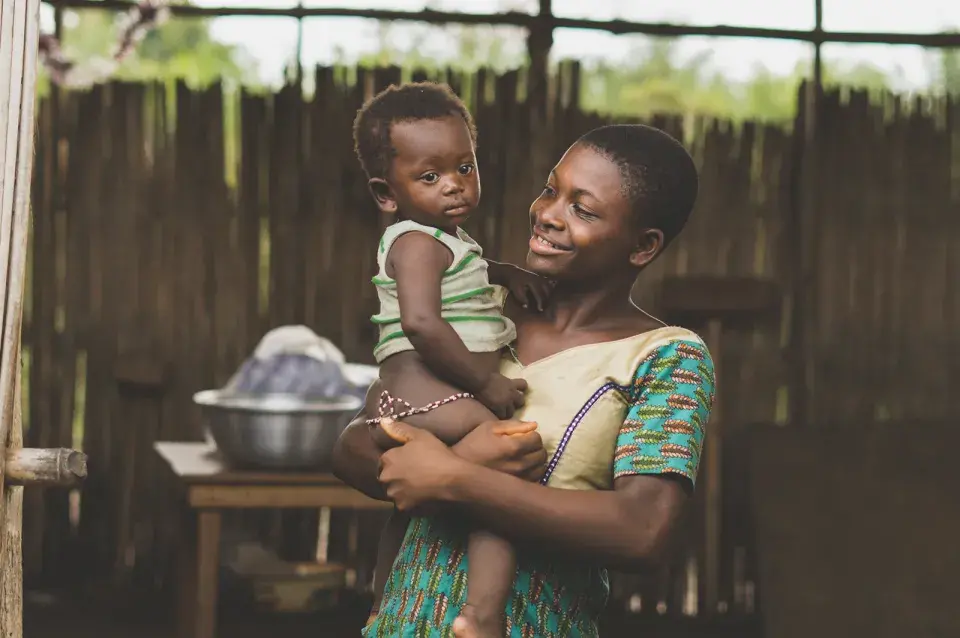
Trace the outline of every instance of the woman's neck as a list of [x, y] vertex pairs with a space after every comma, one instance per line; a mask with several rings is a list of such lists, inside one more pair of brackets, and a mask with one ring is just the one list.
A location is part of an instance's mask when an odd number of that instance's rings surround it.
[[633, 285], [633, 280], [623, 280], [603, 287], [558, 283], [551, 294], [551, 299], [545, 313], [560, 331], [601, 330], [621, 323], [636, 313], [630, 301], [630, 295]]

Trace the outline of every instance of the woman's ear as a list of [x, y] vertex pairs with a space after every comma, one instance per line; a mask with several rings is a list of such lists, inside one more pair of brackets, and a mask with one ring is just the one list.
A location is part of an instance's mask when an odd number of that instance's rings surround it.
[[658, 229], [644, 229], [638, 238], [637, 245], [630, 255], [630, 261], [633, 266], [640, 268], [645, 266], [655, 259], [662, 250], [664, 246], [664, 239], [663, 232]]
[[396, 215], [398, 207], [396, 197], [387, 181], [381, 178], [371, 178], [368, 182], [368, 187], [381, 212], [388, 214]]

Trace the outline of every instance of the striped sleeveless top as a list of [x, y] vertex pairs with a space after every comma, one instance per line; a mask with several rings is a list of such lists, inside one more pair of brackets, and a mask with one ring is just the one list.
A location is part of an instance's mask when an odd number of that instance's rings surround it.
[[503, 292], [490, 284], [487, 272], [487, 263], [482, 257], [482, 248], [461, 228], [454, 236], [432, 227], [405, 220], [389, 226], [380, 240], [377, 257], [378, 273], [372, 280], [377, 289], [381, 311], [371, 319], [379, 331], [379, 338], [373, 352], [378, 363], [399, 352], [415, 350], [402, 331], [396, 281], [388, 276], [386, 270], [387, 257], [394, 241], [404, 234], [411, 232], [426, 233], [449, 249], [453, 258], [441, 281], [441, 315], [455, 330], [470, 352], [496, 352], [516, 339], [516, 331], [513, 322], [502, 315]]

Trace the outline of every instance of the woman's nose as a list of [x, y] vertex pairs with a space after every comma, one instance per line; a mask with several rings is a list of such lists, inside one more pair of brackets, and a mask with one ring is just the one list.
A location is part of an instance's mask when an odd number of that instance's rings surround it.
[[539, 208], [535, 213], [535, 223], [540, 226], [558, 229], [565, 229], [565, 223], [563, 217], [563, 204], [556, 199]]

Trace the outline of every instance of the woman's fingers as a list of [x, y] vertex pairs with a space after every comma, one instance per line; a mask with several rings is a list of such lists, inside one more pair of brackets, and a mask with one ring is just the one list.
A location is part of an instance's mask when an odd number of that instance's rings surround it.
[[512, 421], [503, 421], [499, 422], [492, 427], [492, 430], [495, 434], [511, 436], [525, 434], [535, 431], [538, 426], [536, 422], [527, 422], [511, 420]]
[[536, 430], [532, 431], [513, 435], [509, 437], [509, 440], [514, 447], [514, 456], [521, 456], [533, 452], [538, 452], [543, 451], [542, 439], [540, 435]]
[[541, 450], [528, 453], [522, 460], [524, 471], [518, 475], [532, 482], [539, 482], [545, 473], [547, 457], [545, 450]]
[[379, 427], [385, 434], [395, 441], [402, 444], [408, 443], [414, 437], [412, 427], [402, 422], [396, 421], [389, 417], [385, 417], [380, 420]]

